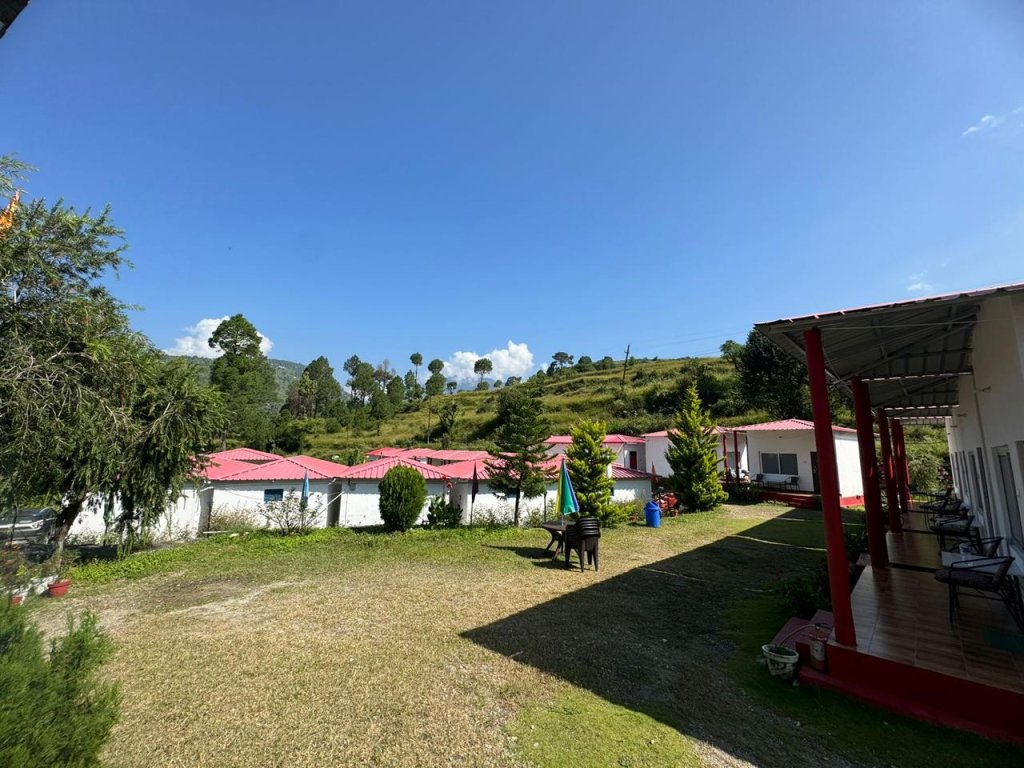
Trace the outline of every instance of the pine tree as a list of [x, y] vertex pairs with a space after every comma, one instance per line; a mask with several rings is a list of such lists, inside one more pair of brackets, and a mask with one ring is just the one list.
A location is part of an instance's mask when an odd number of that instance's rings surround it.
[[543, 407], [539, 395], [531, 388], [521, 387], [502, 390], [498, 400], [498, 427], [495, 433], [495, 441], [499, 458], [487, 463], [490, 474], [489, 484], [495, 491], [515, 496], [514, 525], [519, 525], [520, 499], [539, 496], [545, 490], [547, 478], [540, 465], [547, 457], [544, 441], [547, 436], [547, 423], [543, 416]]
[[614, 482], [608, 471], [609, 464], [615, 459], [615, 453], [603, 445], [607, 432], [604, 422], [583, 420], [569, 430], [572, 441], [566, 453], [569, 474], [579, 503], [581, 517], [591, 517], [604, 518], [610, 506]]
[[707, 511], [719, 505], [727, 496], [718, 478], [716, 447], [716, 440], [710, 420], [703, 409], [695, 386], [691, 384], [684, 392], [681, 407], [676, 419], [675, 428], [669, 432], [669, 446], [666, 457], [673, 474], [666, 480], [685, 508], [691, 511]]

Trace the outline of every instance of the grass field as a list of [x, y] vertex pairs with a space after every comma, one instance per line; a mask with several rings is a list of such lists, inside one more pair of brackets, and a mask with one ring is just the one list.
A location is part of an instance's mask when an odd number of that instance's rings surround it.
[[756, 661], [757, 651], [786, 616], [769, 587], [774, 580], [813, 568], [823, 553], [820, 515], [755, 504], [668, 520], [660, 530], [630, 527], [604, 532], [601, 573], [568, 571], [542, 556], [546, 535], [536, 530], [415, 531], [404, 535], [362, 534], [332, 530], [291, 538], [268, 536], [215, 540], [79, 567], [71, 596], [64, 600], [35, 600], [33, 612], [50, 629], [60, 627], [65, 610], [96, 609], [116, 640], [117, 653], [107, 672], [123, 683], [123, 713], [104, 755], [109, 766], [734, 766], [1004, 766], [1024, 763], [1024, 752], [960, 734], [912, 723], [828, 694], [778, 685]]

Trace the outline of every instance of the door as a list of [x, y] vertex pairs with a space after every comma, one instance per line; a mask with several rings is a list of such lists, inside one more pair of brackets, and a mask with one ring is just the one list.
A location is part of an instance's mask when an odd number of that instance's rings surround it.
[[638, 469], [638, 451], [628, 451], [628, 467], [634, 470]]
[[820, 493], [820, 486], [818, 468], [818, 459], [816, 451], [810, 452], [811, 468], [813, 491], [815, 494]]
[[1013, 473], [1009, 448], [1004, 446], [994, 449], [996, 457], [1001, 491], [1004, 503], [1004, 508], [1008, 516], [1010, 536], [1018, 546], [1024, 545], [1024, 535]]

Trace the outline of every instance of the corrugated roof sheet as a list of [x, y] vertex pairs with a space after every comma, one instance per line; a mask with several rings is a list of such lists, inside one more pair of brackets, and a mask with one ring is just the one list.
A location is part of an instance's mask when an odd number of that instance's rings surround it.
[[427, 480], [444, 480], [449, 478], [448, 468], [433, 466], [402, 456], [393, 456], [346, 468], [342, 478], [350, 480], [379, 480], [383, 478], [387, 471], [396, 466], [404, 466], [412, 468]]
[[208, 464], [200, 471], [199, 475], [209, 480], [219, 480], [225, 477], [238, 472], [247, 470], [252, 468], [254, 464], [220, 457], [209, 456], [208, 459]]
[[[606, 445], [637, 444], [644, 444], [644, 438], [619, 434], [608, 434], [602, 443]], [[550, 445], [571, 444], [573, 438], [569, 435], [554, 435], [545, 440], [545, 443]]]
[[[734, 427], [730, 431], [741, 432], [764, 431], [813, 431], [814, 427], [813, 421], [798, 419], [786, 419], [777, 421]], [[831, 428], [836, 432], [856, 433], [856, 429], [835, 425]]]
[[223, 476], [221, 480], [233, 482], [244, 482], [274, 480], [301, 480], [308, 474], [309, 480], [319, 480], [341, 478], [350, 468], [344, 465], [312, 457], [300, 456], [278, 458], [274, 461], [261, 464], [249, 465], [243, 470]]
[[262, 462], [274, 461], [282, 457], [276, 454], [245, 447], [231, 449], [217, 452], [210, 454], [210, 458], [224, 459], [255, 463]]
[[651, 477], [650, 473], [635, 469], [619, 465], [612, 465], [612, 478], [615, 480], [649, 480]]

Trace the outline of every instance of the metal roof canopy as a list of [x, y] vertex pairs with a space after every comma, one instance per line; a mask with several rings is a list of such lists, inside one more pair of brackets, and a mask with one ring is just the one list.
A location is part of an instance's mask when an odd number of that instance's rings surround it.
[[959, 378], [972, 372], [971, 354], [974, 330], [983, 300], [994, 295], [1024, 291], [1024, 282], [984, 289], [856, 308], [755, 324], [756, 329], [794, 357], [805, 360], [803, 333], [813, 328], [820, 328], [829, 377], [849, 394], [849, 380], [858, 376], [868, 385], [873, 407], [885, 407], [894, 418], [921, 419], [948, 416], [959, 402]]

